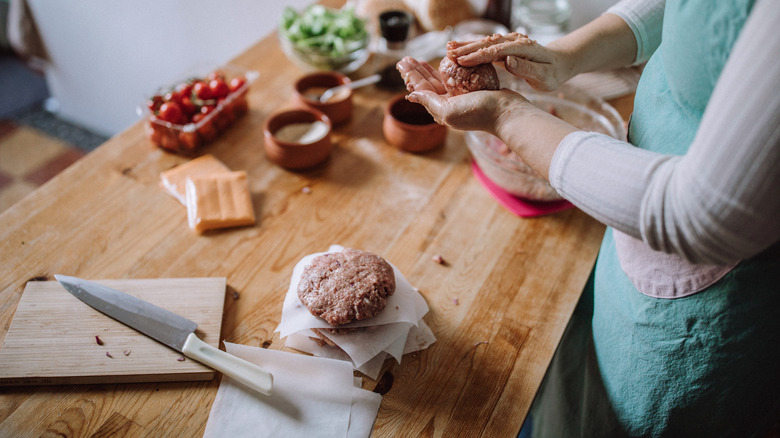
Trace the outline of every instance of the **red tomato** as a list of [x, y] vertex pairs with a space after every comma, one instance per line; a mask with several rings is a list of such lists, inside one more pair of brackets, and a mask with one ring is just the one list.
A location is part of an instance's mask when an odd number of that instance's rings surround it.
[[230, 91], [228, 86], [224, 80], [225, 79], [218, 78], [216, 79], [212, 79], [209, 83], [209, 88], [211, 92], [212, 98], [223, 98], [228, 95]]
[[187, 116], [191, 116], [197, 112], [198, 108], [192, 101], [189, 95], [184, 95], [181, 99], [180, 105], [184, 114]]
[[159, 113], [159, 118], [165, 121], [176, 124], [180, 124], [184, 123], [185, 118], [181, 107], [178, 103], [174, 102], [165, 102], [160, 106]]
[[201, 107], [200, 112], [205, 115], [206, 115], [213, 111], [216, 107], [215, 105], [205, 105]]
[[147, 102], [147, 106], [149, 110], [153, 113], [159, 110], [160, 105], [163, 103], [163, 97], [159, 95], [155, 95], [148, 99]]
[[181, 146], [183, 146], [187, 150], [191, 151], [195, 149], [200, 146], [201, 142], [199, 136], [197, 132], [179, 132], [178, 137]]
[[204, 123], [200, 128], [198, 128], [197, 132], [202, 138], [205, 143], [211, 141], [217, 137], [218, 133], [214, 126], [213, 122], [209, 121]]
[[206, 80], [220, 79], [224, 80], [225, 76], [223, 72], [216, 70], [218, 71], [213, 71], [208, 74], [206, 78], [208, 79]]
[[181, 97], [182, 97], [178, 92], [174, 91], [168, 91], [163, 97], [164, 101], [167, 102], [173, 102], [180, 103], [181, 101]]
[[184, 82], [176, 86], [175, 90], [183, 97], [188, 97], [191, 95], [193, 86], [191, 83]]
[[234, 92], [241, 88], [246, 82], [246, 81], [245, 77], [241, 76], [237, 76], [230, 80], [229, 87], [230, 92]]
[[208, 100], [213, 98], [211, 90], [206, 82], [198, 81], [193, 84], [192, 92], [198, 99], [203, 100]]

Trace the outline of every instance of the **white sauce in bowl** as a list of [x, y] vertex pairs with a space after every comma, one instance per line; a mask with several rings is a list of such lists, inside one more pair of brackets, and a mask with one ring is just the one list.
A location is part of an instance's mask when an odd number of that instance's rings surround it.
[[282, 127], [274, 133], [274, 136], [281, 141], [292, 143], [307, 144], [313, 143], [323, 138], [328, 133], [328, 127], [326, 123], [321, 121], [317, 121], [310, 123], [292, 123]]

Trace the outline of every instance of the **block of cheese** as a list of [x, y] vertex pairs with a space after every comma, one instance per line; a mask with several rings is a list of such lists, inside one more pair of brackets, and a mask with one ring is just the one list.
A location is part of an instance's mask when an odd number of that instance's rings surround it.
[[251, 225], [255, 223], [255, 216], [248, 184], [246, 171], [235, 171], [224, 173], [217, 173], [206, 176], [187, 178], [185, 187], [189, 227], [197, 231], [203, 231], [212, 229]]
[[175, 167], [160, 174], [161, 180], [160, 184], [167, 193], [179, 200], [182, 204], [186, 205], [185, 185], [188, 177], [193, 178], [220, 173], [230, 172], [230, 170], [226, 165], [210, 154], [206, 154]]

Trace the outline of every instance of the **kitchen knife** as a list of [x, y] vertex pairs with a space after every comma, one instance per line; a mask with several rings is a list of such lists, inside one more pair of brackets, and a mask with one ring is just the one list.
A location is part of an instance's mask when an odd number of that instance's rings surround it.
[[195, 335], [196, 323], [167, 310], [122, 292], [90, 281], [63, 275], [54, 276], [66, 290], [83, 302], [114, 319], [182, 353], [186, 356], [217, 370], [250, 388], [267, 395], [271, 394], [273, 383], [273, 377], [271, 373], [251, 363], [216, 348], [204, 342]]

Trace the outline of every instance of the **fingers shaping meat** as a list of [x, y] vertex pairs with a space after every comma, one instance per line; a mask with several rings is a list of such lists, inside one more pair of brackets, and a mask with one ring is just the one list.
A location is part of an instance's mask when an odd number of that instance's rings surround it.
[[494, 66], [490, 63], [477, 65], [472, 67], [465, 67], [458, 64], [448, 57], [444, 57], [439, 66], [439, 72], [442, 76], [442, 80], [447, 91], [451, 95], [459, 95], [475, 91], [484, 90], [498, 90], [500, 87], [498, 76]]

